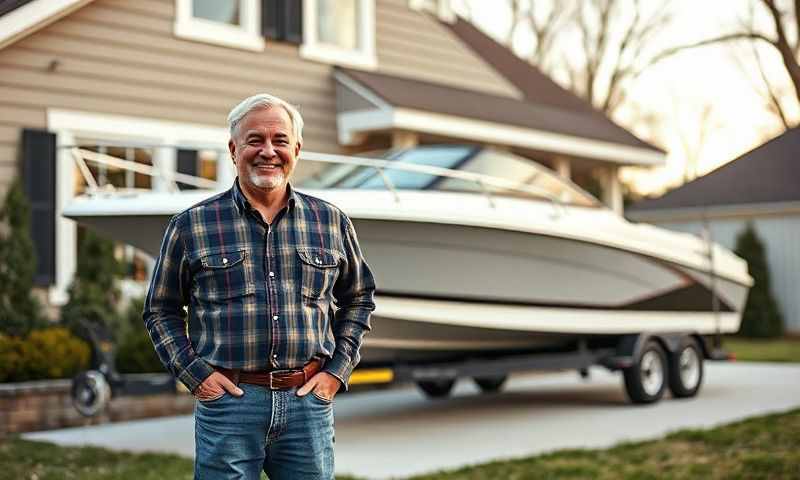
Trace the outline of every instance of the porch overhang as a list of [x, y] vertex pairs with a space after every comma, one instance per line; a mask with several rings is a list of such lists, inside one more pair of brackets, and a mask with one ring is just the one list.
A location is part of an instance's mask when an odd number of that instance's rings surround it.
[[[337, 92], [337, 122], [338, 140], [343, 145], [358, 145], [372, 132], [408, 131], [445, 137], [460, 140], [523, 148], [555, 154], [590, 159], [617, 165], [658, 166], [665, 164], [665, 152], [646, 146], [632, 145], [578, 134], [563, 130], [538, 128], [523, 123], [547, 123], [547, 119], [528, 121], [524, 119], [525, 113], [542, 116], [547, 111], [532, 105], [526, 105], [525, 101], [438, 86], [420, 89], [421, 95], [437, 93], [451, 97], [440, 111], [433, 111], [399, 101], [386, 91], [376, 92], [372, 81], [368, 84], [340, 69], [334, 73]], [[408, 89], [422, 82], [406, 79], [394, 79], [395, 83], [389, 89], [405, 85]], [[507, 105], [515, 110], [509, 114], [509, 123], [503, 122], [503, 109]], [[497, 109], [489, 115], [480, 115], [481, 102], [486, 109]], [[593, 126], [583, 118], [581, 128], [589, 129]], [[465, 108], [459, 108], [459, 101], [467, 101], [472, 104]], [[561, 123], [568, 123], [561, 111]], [[602, 136], [603, 132], [599, 131], [595, 137]], [[437, 102], [430, 102], [434, 108]]]

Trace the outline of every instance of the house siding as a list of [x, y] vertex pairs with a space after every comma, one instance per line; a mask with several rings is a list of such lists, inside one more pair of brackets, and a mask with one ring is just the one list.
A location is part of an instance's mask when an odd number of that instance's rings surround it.
[[[771, 278], [772, 290], [782, 312], [787, 331], [794, 334], [800, 334], [800, 297], [797, 293], [800, 282], [800, 249], [796, 246], [800, 245], [800, 215], [778, 215], [774, 216], [721, 219], [710, 220], [711, 233], [714, 241], [730, 249], [734, 248], [737, 236], [743, 231], [748, 221], [752, 221], [759, 237], [765, 245]], [[676, 222], [651, 223], [672, 230], [700, 235], [704, 226], [701, 221]]]
[[[304, 148], [313, 151], [343, 153], [336, 136], [336, 100], [330, 65], [301, 59], [296, 45], [268, 42], [264, 52], [251, 52], [176, 38], [173, 32], [175, 0], [148, 0], [133, 2], [122, 0], [98, 0], [0, 51], [0, 194], [4, 193], [15, 174], [20, 128], [46, 128], [46, 110], [53, 108], [223, 126], [228, 111], [238, 100], [258, 92], [266, 91], [287, 99], [298, 106], [305, 119]], [[377, 0], [376, 5], [376, 47], [380, 72], [447, 84], [507, 96], [518, 96], [517, 90], [462, 44], [442, 25], [429, 15], [409, 10], [406, 0]]]

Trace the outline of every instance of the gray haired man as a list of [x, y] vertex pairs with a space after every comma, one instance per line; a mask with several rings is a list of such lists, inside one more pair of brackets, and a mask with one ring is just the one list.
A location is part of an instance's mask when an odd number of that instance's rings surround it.
[[231, 136], [228, 149], [238, 174], [232, 188], [173, 216], [167, 228], [145, 305], [144, 321], [161, 361], [195, 395], [196, 447], [195, 477], [204, 479], [259, 478], [262, 469], [272, 480], [333, 479], [333, 399], [340, 388], [347, 388], [349, 376], [359, 360], [359, 349], [373, 309], [374, 279], [363, 257], [351, 221], [336, 206], [294, 190], [289, 182], [302, 146], [302, 118], [295, 108], [275, 96], [263, 94], [247, 98], [232, 110], [228, 118]]

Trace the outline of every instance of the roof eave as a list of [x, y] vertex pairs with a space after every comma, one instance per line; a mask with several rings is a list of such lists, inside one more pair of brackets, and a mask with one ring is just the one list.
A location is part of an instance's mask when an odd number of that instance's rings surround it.
[[9, 45], [31, 34], [91, 2], [93, 0], [34, 0], [15, 9], [0, 17], [0, 49], [4, 48]]
[[720, 205], [681, 207], [676, 207], [640, 210], [630, 209], [625, 212], [626, 217], [634, 221], [655, 223], [694, 221], [706, 219], [747, 218], [757, 216], [791, 215], [800, 213], [800, 200], [795, 201]]
[[661, 152], [608, 142], [522, 127], [413, 109], [390, 106], [385, 108], [377, 109], [342, 112], [337, 115], [337, 126], [340, 144], [347, 145], [358, 144], [363, 135], [371, 132], [391, 130], [402, 130], [422, 132], [454, 138], [530, 149], [583, 158], [594, 159], [626, 166], [660, 166], [665, 164], [665, 155]]

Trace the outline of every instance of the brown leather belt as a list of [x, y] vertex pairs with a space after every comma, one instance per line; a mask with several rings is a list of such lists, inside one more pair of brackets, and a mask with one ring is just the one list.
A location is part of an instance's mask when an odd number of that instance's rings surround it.
[[227, 369], [216, 367], [216, 370], [224, 375], [235, 384], [244, 383], [259, 385], [264, 386], [273, 390], [283, 390], [301, 386], [307, 382], [310, 378], [321, 370], [322, 366], [322, 361], [318, 359], [314, 359], [309, 362], [301, 369], [290, 369], [266, 371], [244, 371], [233, 369]]

